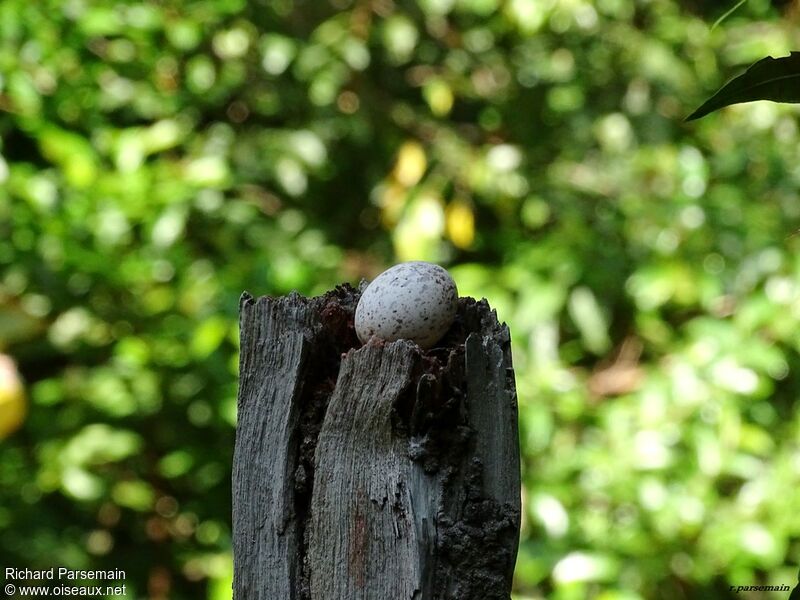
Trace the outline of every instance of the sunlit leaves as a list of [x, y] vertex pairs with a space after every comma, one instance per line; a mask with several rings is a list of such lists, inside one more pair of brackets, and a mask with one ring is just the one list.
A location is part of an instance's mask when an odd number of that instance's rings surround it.
[[722, 70], [789, 48], [791, 31], [777, 20], [751, 21], [768, 3], [744, 5], [720, 37], [690, 11], [668, 1], [425, 0], [420, 2], [269, 2], [257, 9], [241, 0], [216, 0], [183, 5], [96, 2], [42, 3], [13, 0], [0, 4], [0, 151], [0, 345], [18, 361], [29, 408], [22, 427], [4, 439], [0, 475], [0, 553], [22, 564], [91, 562], [152, 546], [182, 548], [158, 574], [131, 558], [129, 583], [145, 596], [148, 581], [171, 583], [170, 598], [229, 597], [229, 467], [236, 413], [236, 305], [239, 294], [321, 293], [345, 279], [355, 282], [400, 259], [439, 260], [451, 269], [463, 296], [486, 297], [512, 332], [519, 399], [527, 514], [514, 584], [521, 598], [714, 596], [710, 581], [739, 582], [781, 575], [800, 530], [789, 490], [798, 481], [795, 462], [798, 331], [798, 134], [792, 108], [768, 103], [726, 113], [726, 127], [681, 125], [699, 81], [715, 81]]

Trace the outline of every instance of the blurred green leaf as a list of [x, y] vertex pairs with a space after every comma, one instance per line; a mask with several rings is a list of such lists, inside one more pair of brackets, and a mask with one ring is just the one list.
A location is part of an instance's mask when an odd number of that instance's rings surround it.
[[150, 485], [142, 481], [120, 481], [114, 487], [112, 491], [112, 496], [115, 502], [120, 506], [127, 507], [140, 512], [147, 510], [152, 506], [154, 499], [154, 493]]
[[198, 358], [204, 358], [217, 349], [225, 337], [229, 329], [230, 325], [226, 320], [218, 316], [214, 316], [199, 324], [195, 330], [191, 345], [192, 353]]
[[607, 333], [608, 327], [600, 306], [591, 290], [585, 287], [579, 287], [571, 292], [568, 304], [570, 315], [580, 331], [585, 345], [588, 350], [596, 354], [602, 354], [610, 348], [611, 343]]
[[62, 171], [68, 182], [79, 188], [85, 188], [94, 182], [98, 173], [98, 162], [96, 154], [90, 143], [80, 135], [53, 127], [47, 127], [37, 135], [44, 157], [61, 167]]

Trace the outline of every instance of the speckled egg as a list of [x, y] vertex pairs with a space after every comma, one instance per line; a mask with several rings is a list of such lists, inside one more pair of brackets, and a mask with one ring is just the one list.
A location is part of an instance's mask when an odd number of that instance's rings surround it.
[[364, 343], [374, 336], [386, 341], [405, 339], [415, 341], [422, 349], [428, 349], [438, 342], [451, 326], [456, 316], [458, 294], [455, 282], [445, 269], [435, 264], [415, 261], [398, 264], [385, 271], [373, 280], [362, 294], [355, 312], [355, 328], [359, 339]]

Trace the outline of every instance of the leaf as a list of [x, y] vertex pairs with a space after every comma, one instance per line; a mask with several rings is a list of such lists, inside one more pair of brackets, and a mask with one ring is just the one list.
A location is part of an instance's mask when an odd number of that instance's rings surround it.
[[695, 111], [687, 117], [686, 121], [695, 120], [721, 108], [734, 104], [762, 100], [786, 103], [800, 103], [800, 52], [794, 51], [789, 56], [776, 59], [770, 56], [760, 60], [749, 67], [745, 73], [731, 80]]
[[86, 188], [92, 184], [99, 172], [99, 160], [94, 148], [89, 140], [81, 135], [55, 126], [48, 125], [37, 135], [43, 156], [60, 167], [68, 182], [79, 188]]

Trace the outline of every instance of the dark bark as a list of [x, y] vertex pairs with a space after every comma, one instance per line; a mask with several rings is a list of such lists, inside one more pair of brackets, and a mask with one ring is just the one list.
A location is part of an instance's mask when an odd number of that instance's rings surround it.
[[240, 304], [241, 346], [238, 425], [233, 470], [234, 596], [237, 600], [446, 600], [508, 600], [518, 542], [520, 515], [520, 485], [516, 398], [508, 332], [485, 301], [460, 298], [457, 321], [437, 347], [425, 352], [410, 341], [359, 345], [351, 323], [360, 292], [344, 285], [322, 297], [307, 299], [294, 294], [281, 298], [243, 296]]

